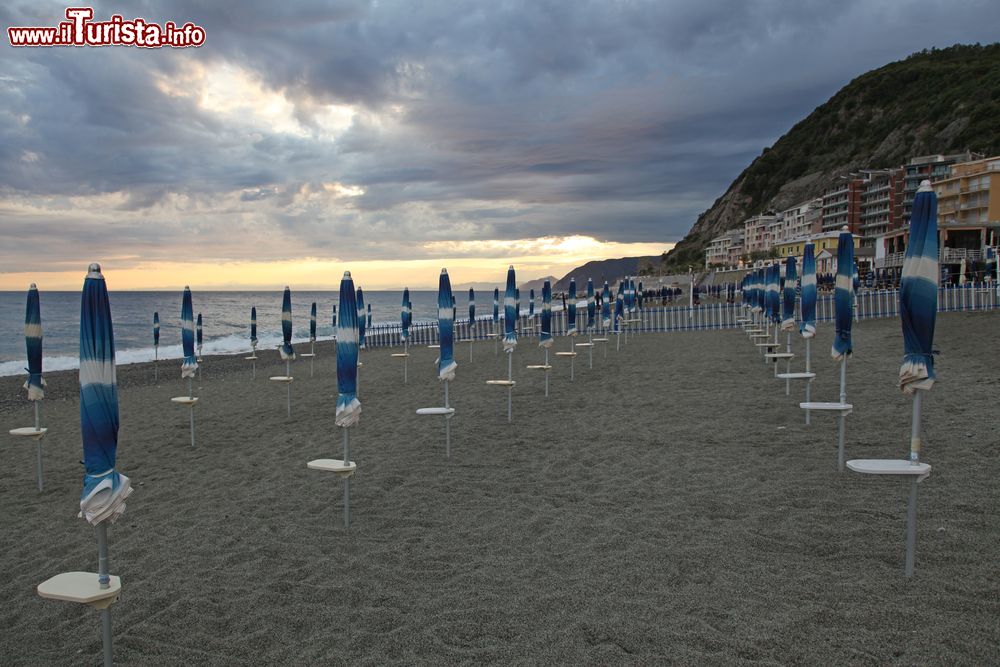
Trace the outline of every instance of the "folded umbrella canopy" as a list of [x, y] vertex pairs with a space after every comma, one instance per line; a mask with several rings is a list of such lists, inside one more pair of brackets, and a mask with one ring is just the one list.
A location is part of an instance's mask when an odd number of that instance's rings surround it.
[[446, 269], [442, 269], [439, 279], [438, 302], [438, 317], [440, 345], [439, 354], [438, 372], [439, 380], [450, 382], [455, 378], [455, 371], [458, 365], [454, 359], [454, 302], [449, 277]]
[[[24, 330], [28, 368], [28, 378], [24, 386], [28, 393], [28, 401], [38, 401], [44, 399], [44, 388], [46, 383], [42, 377], [42, 350], [43, 340], [40, 316], [40, 303], [39, 294], [36, 285], [32, 283], [27, 294]], [[154, 337], [158, 337], [158, 321], [154, 330]]]
[[309, 334], [310, 342], [315, 342], [317, 331], [317, 303], [312, 301], [310, 312]]
[[257, 314], [255, 306], [251, 308], [250, 325], [250, 340], [252, 348], [256, 348], [258, 343], [257, 330]]
[[181, 378], [193, 378], [197, 371], [198, 365], [195, 353], [195, 336], [191, 289], [186, 286], [183, 293], [181, 318], [182, 322], [182, 344], [184, 359], [183, 357]]
[[372, 308], [370, 302], [366, 304], [366, 331], [372, 328]]
[[786, 259], [785, 268], [785, 277], [783, 293], [781, 331], [792, 331], [795, 326], [795, 309], [797, 272], [796, 261], [794, 257], [790, 256]]
[[475, 293], [474, 288], [469, 288], [469, 335], [472, 336], [472, 329], [475, 323], [476, 312], [475, 297]]
[[495, 287], [494, 291], [493, 302], [493, 309], [492, 318], [495, 326], [499, 321], [499, 289]]
[[407, 286], [403, 291], [401, 307], [401, 338], [404, 343], [407, 343], [409, 338], [410, 314], [410, 305], [409, 290]]
[[292, 333], [293, 327], [290, 288], [286, 286], [283, 293], [282, 310], [282, 330], [283, 342], [280, 348], [280, 357], [287, 362], [295, 360], [295, 354], [292, 345]]
[[577, 334], [576, 319], [576, 312], [577, 308], [576, 304], [577, 300], [576, 285], [575, 278], [571, 278], [569, 286], [568, 307], [568, 315], [566, 335], [572, 336]]
[[504, 301], [505, 332], [503, 342], [504, 350], [512, 352], [517, 344], [517, 336], [515, 328], [515, 323], [517, 315], [516, 304], [516, 293], [515, 274], [514, 267], [510, 265], [507, 273], [505, 294]]
[[203, 341], [202, 314], [198, 312], [196, 323], [196, 343], [199, 357], [202, 353]]
[[545, 280], [542, 289], [542, 299], [541, 328], [539, 342], [539, 346], [545, 348], [551, 347], [553, 343], [551, 322], [552, 318], [551, 293], [551, 285], [549, 280]]
[[357, 397], [357, 370], [359, 347], [359, 334], [358, 301], [350, 271], [345, 271], [340, 285], [337, 336], [337, 367], [338, 397], [336, 405], [335, 424], [341, 427], [349, 427], [360, 421], [361, 405]]
[[837, 257], [838, 262], [835, 292], [835, 336], [831, 351], [833, 359], [838, 361], [850, 356], [852, 352], [852, 344], [851, 333], [853, 314], [853, 283], [852, 274], [854, 263], [854, 252], [853, 235], [846, 231], [839, 234]]
[[362, 287], [358, 287], [356, 291], [356, 317], [358, 332], [358, 343], [359, 349], [365, 349], [366, 345], [365, 340], [366, 331], [365, 314], [365, 305]]
[[92, 526], [109, 519], [113, 522], [125, 511], [125, 501], [132, 491], [129, 478], [115, 471], [119, 424], [118, 396], [116, 380], [114, 334], [107, 289], [99, 264], [91, 264], [83, 287], [80, 321], [80, 413], [85, 473], [80, 503], [81, 514]]
[[587, 311], [587, 323], [586, 327], [588, 331], [592, 330], [595, 325], [596, 315], [596, 303], [593, 283], [591, 278], [588, 278], [587, 285], [587, 299], [586, 303]]
[[154, 312], [153, 321], [153, 337], [154, 347], [157, 353], [158, 358], [158, 347], [160, 339], [160, 320], [159, 316], [158, 312]]
[[918, 390], [930, 390], [935, 380], [932, 351], [936, 318], [938, 291], [937, 279], [938, 267], [937, 202], [932, 190], [921, 188], [915, 196], [910, 226], [910, 237], [904, 260], [900, 290], [900, 311], [904, 344], [904, 355], [899, 374], [899, 385], [905, 394], [912, 394]]
[[814, 253], [814, 244], [808, 242], [804, 247], [801, 282], [801, 315], [800, 334], [807, 339], [815, 336], [816, 330], [816, 309], [817, 291], [816, 268]]
[[772, 264], [768, 271], [767, 298], [769, 318], [776, 324], [780, 323], [781, 317], [780, 266], [777, 264]]
[[532, 287], [529, 292], [529, 310], [528, 315], [533, 318], [535, 309], [535, 291]]
[[602, 324], [604, 328], [608, 328], [611, 324], [611, 307], [610, 303], [611, 297], [609, 284], [605, 280], [602, 292], [602, 299], [601, 310]]

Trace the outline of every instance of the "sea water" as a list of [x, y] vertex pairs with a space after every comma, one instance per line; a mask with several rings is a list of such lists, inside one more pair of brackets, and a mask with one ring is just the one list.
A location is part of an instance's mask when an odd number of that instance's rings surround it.
[[[194, 313], [203, 316], [204, 354], [232, 354], [249, 351], [250, 307], [257, 307], [258, 349], [274, 349], [281, 341], [281, 291], [212, 291], [192, 293]], [[158, 312], [161, 322], [159, 359], [178, 359], [182, 357], [181, 334], [181, 310], [182, 292], [151, 292], [125, 291], [110, 293], [118, 365], [149, 361], [154, 359], [152, 324], [154, 312]], [[39, 292], [43, 337], [43, 372], [78, 368], [80, 291]], [[27, 291], [21, 292], [0, 292], [0, 376], [26, 374], [26, 353], [23, 330]], [[332, 318], [333, 308], [339, 301], [339, 291], [298, 291], [292, 290], [293, 343], [308, 342], [311, 302], [317, 302], [317, 340], [330, 340], [334, 333]], [[373, 324], [400, 322], [402, 291], [365, 291], [365, 304], [371, 304]], [[414, 322], [437, 321], [437, 291], [410, 291]], [[477, 316], [492, 315], [492, 297], [479, 296]], [[467, 317], [468, 307], [466, 294], [456, 294], [459, 320]]]

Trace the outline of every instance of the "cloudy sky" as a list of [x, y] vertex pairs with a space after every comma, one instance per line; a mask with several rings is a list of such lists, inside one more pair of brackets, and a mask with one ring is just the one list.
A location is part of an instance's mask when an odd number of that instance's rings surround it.
[[[884, 1], [543, 0], [463, 2], [448, 0], [309, 2], [258, 0], [231, 3], [182, 1], [96, 4], [97, 20], [117, 13], [158, 23], [191, 21], [207, 29], [207, 43], [198, 49], [76, 48], [13, 49], [4, 37], [0, 73], [0, 289], [22, 289], [32, 280], [49, 289], [78, 288], [88, 261], [100, 260], [117, 288], [335, 286], [346, 267], [367, 287], [431, 286], [446, 265], [456, 281], [500, 279], [508, 261], [515, 261], [523, 279], [564, 272], [582, 260], [632, 254], [658, 254], [679, 238], [755, 155], [856, 75], [924, 48], [996, 39], [1000, 2]], [[67, 5], [15, 0], [0, 7], [2, 25], [57, 25]]]

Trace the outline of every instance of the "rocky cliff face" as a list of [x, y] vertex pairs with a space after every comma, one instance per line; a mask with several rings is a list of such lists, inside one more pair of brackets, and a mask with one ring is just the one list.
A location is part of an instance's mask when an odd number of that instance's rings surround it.
[[667, 268], [676, 269], [703, 264], [705, 247], [712, 238], [739, 226], [747, 217], [766, 210], [781, 210], [821, 194], [837, 176], [859, 169], [898, 167], [914, 156], [970, 150], [992, 155], [1000, 153], [1000, 44], [988, 46], [957, 46], [946, 49], [921, 52], [858, 77], [759, 155], [708, 210], [701, 214], [687, 235], [668, 255]]

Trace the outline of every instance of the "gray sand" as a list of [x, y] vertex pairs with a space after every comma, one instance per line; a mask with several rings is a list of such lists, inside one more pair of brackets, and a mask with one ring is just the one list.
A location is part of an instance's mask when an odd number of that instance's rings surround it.
[[[265, 350], [255, 383], [243, 358], [208, 358], [197, 391], [198, 447], [189, 447], [187, 411], [168, 399], [186, 392], [177, 362], [161, 363], [158, 386], [148, 365], [120, 368], [121, 420], [119, 467], [137, 487], [124, 517], [110, 529], [112, 572], [123, 576], [124, 594], [112, 610], [118, 664], [576, 664], [997, 664], [1000, 660], [997, 482], [1000, 472], [997, 411], [1000, 371], [996, 314], [948, 314], [938, 318], [939, 384], [925, 400], [925, 458], [935, 470], [921, 486], [916, 577], [903, 578], [906, 481], [836, 472], [836, 420], [824, 414], [803, 425], [801, 382], [789, 398], [740, 331], [640, 336], [589, 370], [580, 356], [573, 385], [565, 361], [554, 361], [551, 398], [542, 398], [542, 376], [523, 367], [542, 358], [534, 340], [522, 338], [515, 356], [514, 425], [506, 424], [505, 390], [483, 383], [506, 374], [490, 343], [459, 347], [451, 460], [444, 458], [443, 420], [414, 415], [415, 408], [442, 404], [431, 349], [413, 349], [409, 385], [403, 386], [401, 362], [384, 349], [364, 352], [360, 383], [364, 415], [354, 434], [353, 526], [341, 528], [341, 482], [304, 466], [312, 457], [340, 457], [341, 437], [333, 422], [336, 387], [333, 347], [320, 344], [313, 380], [306, 360], [294, 363], [293, 419], [285, 418], [284, 389], [265, 378], [284, 371], [276, 352]], [[48, 374], [49, 397], [44, 403], [46, 491], [35, 492], [33, 447], [4, 435], [4, 483], [0, 491], [2, 550], [0, 664], [99, 664], [99, 618], [87, 608], [37, 598], [33, 587], [62, 570], [97, 570], [94, 531], [76, 515], [82, 474], [75, 373]], [[898, 319], [855, 324], [856, 355], [848, 366], [848, 457], [903, 457], [908, 449], [910, 402], [895, 387], [902, 344]], [[837, 376], [828, 355], [833, 328], [824, 324], [814, 345], [814, 400], [836, 400]], [[0, 413], [5, 428], [30, 425], [32, 413], [16, 378], [1, 379]]]

